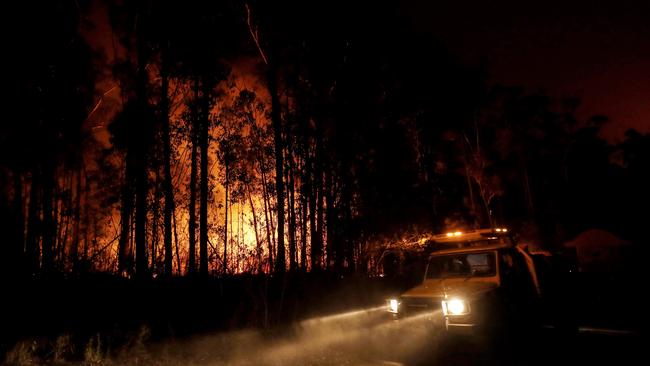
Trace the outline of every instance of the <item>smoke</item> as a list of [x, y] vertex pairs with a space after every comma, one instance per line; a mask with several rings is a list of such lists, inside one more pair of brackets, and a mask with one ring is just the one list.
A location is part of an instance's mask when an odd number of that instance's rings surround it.
[[[304, 320], [286, 326], [268, 330], [250, 329], [204, 335], [182, 340], [173, 339], [158, 343], [147, 341], [148, 331], [140, 332], [118, 349], [109, 349], [110, 340], [97, 336], [92, 338], [84, 348], [82, 365], [221, 365], [236, 366], [259, 365], [371, 365], [412, 363], [436, 351], [438, 341], [435, 330], [431, 329], [429, 318], [440, 313], [426, 313], [394, 321], [383, 305]], [[4, 360], [17, 365], [46, 364], [48, 360], [42, 359], [30, 344], [26, 343], [18, 346]], [[70, 365], [77, 364], [69, 360], [58, 360]]]
[[[423, 348], [430, 348], [435, 342], [435, 333], [426, 324], [429, 317], [436, 314], [423, 314], [396, 321], [381, 306], [304, 320], [280, 329], [265, 330], [244, 330], [203, 336], [180, 342], [168, 342], [150, 348], [147, 363], [166, 365], [230, 365], [235, 366], [258, 365], [344, 365], [393, 364], [419, 357]], [[112, 361], [121, 364], [133, 364], [141, 361], [148, 356], [141, 353], [134, 359], [127, 354], [120, 360]]]

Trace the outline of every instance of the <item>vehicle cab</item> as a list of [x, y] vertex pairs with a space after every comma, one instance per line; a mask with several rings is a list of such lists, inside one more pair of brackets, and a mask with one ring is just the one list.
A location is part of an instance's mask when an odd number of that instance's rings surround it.
[[432, 324], [442, 326], [447, 330], [473, 333], [482, 328], [494, 328], [514, 324], [524, 325], [535, 318], [540, 291], [533, 261], [526, 251], [515, 244], [507, 229], [497, 228], [463, 232], [458, 231], [434, 236], [427, 240], [427, 245], [431, 248], [423, 280], [420, 284], [404, 292], [398, 297], [388, 300], [388, 310], [396, 320], [414, 317], [422, 317]]

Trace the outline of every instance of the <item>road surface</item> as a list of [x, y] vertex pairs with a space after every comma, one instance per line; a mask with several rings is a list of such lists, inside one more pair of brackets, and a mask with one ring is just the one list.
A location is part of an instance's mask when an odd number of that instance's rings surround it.
[[464, 338], [449, 338], [431, 331], [419, 317], [394, 323], [380, 307], [311, 319], [284, 328], [267, 331], [248, 330], [199, 336], [192, 339], [171, 341], [155, 345], [134, 347], [111, 360], [105, 360], [104, 364], [209, 365], [434, 365], [561, 365], [567, 364], [582, 365], [615, 365], [641, 362], [641, 336], [635, 332], [585, 327], [576, 335], [568, 337], [562, 336], [552, 329], [542, 329], [537, 334], [513, 340], [495, 342], [488, 344]]

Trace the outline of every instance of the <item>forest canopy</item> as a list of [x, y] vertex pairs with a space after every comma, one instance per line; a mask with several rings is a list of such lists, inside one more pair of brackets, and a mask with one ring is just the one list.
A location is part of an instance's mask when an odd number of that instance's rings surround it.
[[551, 250], [586, 228], [601, 227], [638, 242], [650, 202], [650, 135], [630, 130], [618, 144], [601, 137], [600, 128], [611, 121], [600, 115], [585, 121], [575, 119], [579, 99], [555, 99], [540, 91], [486, 83], [486, 70], [466, 67], [437, 40], [408, 27], [390, 5], [368, 7], [348, 2], [188, 1], [95, 1], [26, 1], [16, 5], [14, 22], [29, 31], [24, 39], [11, 41], [7, 113], [0, 125], [0, 206], [2, 271], [27, 277], [71, 273], [107, 272], [129, 277], [198, 276], [295, 271], [369, 271], [376, 247], [429, 232], [503, 225], [520, 232], [523, 238]]

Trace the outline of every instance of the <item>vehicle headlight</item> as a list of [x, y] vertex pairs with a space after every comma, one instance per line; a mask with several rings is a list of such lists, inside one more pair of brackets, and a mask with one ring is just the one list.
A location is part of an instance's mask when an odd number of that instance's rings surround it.
[[399, 309], [399, 301], [396, 299], [391, 299], [387, 300], [388, 311], [392, 313], [398, 313]]
[[466, 301], [459, 299], [450, 299], [452, 300], [442, 301], [442, 308], [444, 315], [459, 315], [468, 314], [470, 309], [469, 310], [469, 305]]

